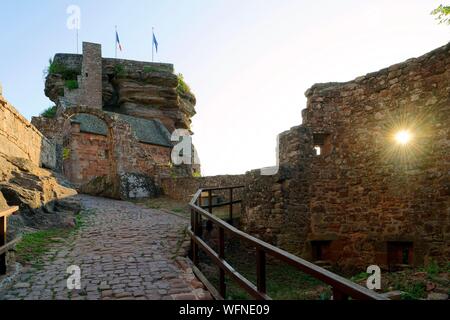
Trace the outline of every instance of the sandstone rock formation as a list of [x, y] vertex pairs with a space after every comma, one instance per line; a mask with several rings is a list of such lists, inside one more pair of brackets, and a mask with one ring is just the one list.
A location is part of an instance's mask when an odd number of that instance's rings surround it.
[[[102, 97], [104, 110], [116, 112], [147, 119], [159, 119], [171, 132], [175, 129], [189, 129], [191, 122], [190, 118], [196, 114], [195, 110], [196, 98], [185, 86], [182, 79], [174, 73], [173, 66], [169, 64], [150, 63], [126, 60], [102, 58]], [[65, 96], [70, 100], [71, 91], [66, 88], [66, 81], [76, 79], [81, 73], [82, 55], [58, 54], [54, 56], [53, 65], [59, 66], [55, 72], [49, 73], [46, 79], [45, 95], [58, 105], [61, 98]]]
[[26, 226], [38, 228], [61, 227], [73, 225], [73, 214], [80, 209], [77, 200], [73, 198], [77, 193], [62, 178], [47, 170], [40, 168], [27, 159], [13, 157], [0, 153], [0, 207], [20, 206], [20, 215], [10, 218], [9, 230], [12, 234], [18, 232], [21, 227]]

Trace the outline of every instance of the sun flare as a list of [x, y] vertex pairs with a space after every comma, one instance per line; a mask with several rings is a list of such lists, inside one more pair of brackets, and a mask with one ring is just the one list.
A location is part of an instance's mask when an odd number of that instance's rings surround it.
[[406, 145], [411, 141], [412, 137], [412, 136], [410, 132], [406, 130], [403, 130], [396, 133], [395, 138], [396, 142], [401, 145]]

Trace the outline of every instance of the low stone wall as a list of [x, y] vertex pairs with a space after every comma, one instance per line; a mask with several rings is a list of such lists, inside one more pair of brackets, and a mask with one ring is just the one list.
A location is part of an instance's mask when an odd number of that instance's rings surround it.
[[56, 165], [55, 150], [55, 146], [47, 139], [7, 101], [0, 95], [0, 152], [15, 157], [24, 158], [32, 161], [35, 165], [42, 166], [53, 169]]
[[[164, 194], [174, 199], [189, 202], [193, 196], [200, 188], [213, 187], [219, 187], [234, 186], [245, 185], [245, 175], [224, 175], [220, 176], [214, 176], [194, 178], [195, 177], [177, 178], [165, 178], [161, 179], [161, 187]], [[237, 200], [242, 196], [242, 190], [236, 190], [235, 194]]]

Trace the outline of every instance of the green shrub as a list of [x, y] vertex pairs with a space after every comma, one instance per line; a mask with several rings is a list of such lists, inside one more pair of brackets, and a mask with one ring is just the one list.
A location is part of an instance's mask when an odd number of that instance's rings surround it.
[[65, 86], [70, 90], [74, 90], [79, 88], [78, 81], [76, 80], [66, 80], [65, 82]]
[[51, 58], [49, 61], [49, 65], [46, 74], [49, 75], [53, 75], [57, 74], [61, 75], [64, 80], [77, 80], [77, 76], [81, 74], [81, 70], [68, 69], [66, 66], [60, 63], [54, 62]]
[[57, 108], [55, 105], [44, 110], [40, 115], [46, 118], [54, 118], [56, 115]]
[[186, 83], [184, 79], [184, 76], [180, 73], [176, 76], [178, 77], [178, 81], [177, 92], [180, 94], [186, 94], [191, 93], [191, 89], [190, 88]]
[[60, 74], [64, 71], [64, 67], [62, 64], [55, 62], [51, 59], [49, 59], [49, 65], [47, 71], [47, 72], [49, 75], [54, 74]]

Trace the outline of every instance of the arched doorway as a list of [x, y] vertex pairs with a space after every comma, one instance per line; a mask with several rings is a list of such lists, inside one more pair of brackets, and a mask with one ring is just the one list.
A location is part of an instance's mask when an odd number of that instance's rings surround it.
[[98, 177], [105, 176], [114, 176], [116, 169], [116, 163], [114, 158], [113, 129], [114, 120], [108, 115], [102, 111], [86, 107], [73, 107], [64, 111], [61, 116], [64, 120], [62, 132], [62, 170], [65, 177], [71, 182], [78, 186], [85, 184]]

